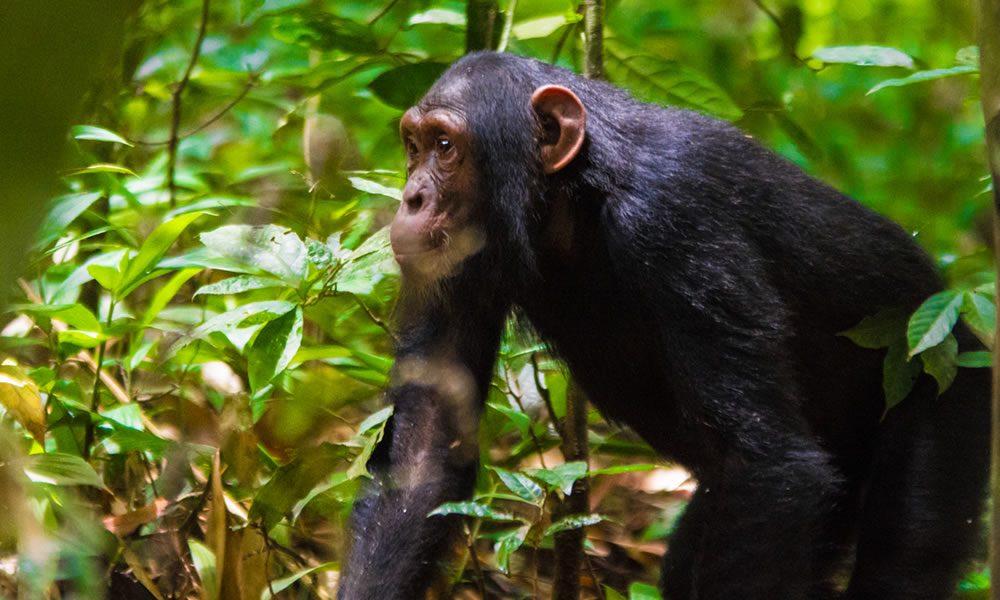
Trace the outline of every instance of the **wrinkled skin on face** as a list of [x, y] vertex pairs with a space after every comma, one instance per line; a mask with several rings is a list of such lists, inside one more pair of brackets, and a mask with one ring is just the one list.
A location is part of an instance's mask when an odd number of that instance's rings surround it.
[[[408, 181], [404, 189], [402, 202], [391, 226], [391, 242], [395, 257], [401, 268], [407, 286], [426, 289], [430, 285], [454, 273], [463, 260], [481, 251], [488, 242], [483, 224], [485, 207], [477, 196], [477, 171], [474, 158], [474, 142], [463, 110], [453, 99], [461, 97], [463, 84], [457, 83], [428, 97], [405, 113], [400, 124], [401, 137], [407, 154]], [[543, 124], [544, 134], [539, 146], [544, 172], [552, 173], [562, 169], [576, 156], [583, 142], [585, 126], [585, 110], [576, 95], [562, 86], [548, 85], [537, 88], [530, 101]]]
[[485, 232], [476, 222], [477, 205], [474, 165], [470, 135], [462, 112], [452, 108], [419, 105], [407, 111], [400, 122], [401, 135], [407, 154], [408, 181], [403, 191], [403, 198], [391, 227], [391, 242], [394, 254], [408, 285], [425, 286], [453, 273], [459, 263], [481, 250], [485, 243]]

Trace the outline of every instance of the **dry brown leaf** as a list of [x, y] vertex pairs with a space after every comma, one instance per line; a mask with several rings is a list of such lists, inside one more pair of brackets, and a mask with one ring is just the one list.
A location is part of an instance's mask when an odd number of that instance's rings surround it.
[[162, 515], [169, 502], [164, 498], [157, 498], [154, 503], [118, 516], [110, 516], [103, 519], [103, 522], [106, 529], [119, 536], [126, 536], [132, 533], [139, 527], [145, 524], [150, 523]]

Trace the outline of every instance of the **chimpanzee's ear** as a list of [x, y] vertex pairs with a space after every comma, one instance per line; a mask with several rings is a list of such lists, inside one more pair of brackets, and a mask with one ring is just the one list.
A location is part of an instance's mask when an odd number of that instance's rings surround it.
[[531, 99], [532, 105], [541, 120], [543, 129], [541, 155], [545, 173], [554, 173], [569, 164], [579, 151], [584, 140], [586, 125], [586, 111], [580, 99], [570, 90], [562, 86], [554, 85], [544, 85], [534, 91]]

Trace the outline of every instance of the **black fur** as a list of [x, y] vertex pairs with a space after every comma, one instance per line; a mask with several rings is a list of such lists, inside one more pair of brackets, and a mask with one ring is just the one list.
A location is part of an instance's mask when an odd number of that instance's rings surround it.
[[[881, 382], [883, 352], [860, 348], [837, 334], [886, 307], [913, 309], [942, 286], [933, 264], [901, 228], [801, 171], [729, 124], [691, 112], [641, 103], [609, 84], [586, 80], [560, 68], [505, 54], [476, 53], [454, 64], [421, 103], [451, 106], [464, 115], [474, 139], [481, 206], [477, 217], [486, 230], [486, 246], [431, 296], [403, 299], [402, 340], [396, 360], [449, 353], [472, 374], [480, 408], [488, 385], [503, 320], [512, 309], [521, 311], [568, 366], [591, 400], [609, 417], [629, 425], [662, 454], [693, 471], [700, 486], [672, 537], [662, 576], [667, 598], [680, 599], [935, 599], [949, 597], [978, 529], [987, 474], [989, 373], [963, 368], [948, 393], [937, 399], [935, 383], [923, 375], [909, 398], [885, 415]], [[449, 448], [471, 415], [458, 414], [433, 385], [391, 389], [396, 409], [391, 433], [372, 464], [377, 480], [354, 512], [354, 544], [339, 598], [421, 598], [454, 523], [424, 516], [439, 503], [466, 497], [474, 482], [475, 460], [457, 459]], [[530, 104], [532, 91], [544, 84], [560, 84], [577, 93], [587, 111], [586, 138], [580, 154], [563, 170], [545, 177], [538, 160], [541, 125]], [[416, 454], [434, 466], [435, 477], [402, 493], [397, 482]], [[847, 592], [835, 589], [830, 576], [855, 561]], [[955, 330], [963, 350], [979, 348], [975, 338], [961, 325]]]

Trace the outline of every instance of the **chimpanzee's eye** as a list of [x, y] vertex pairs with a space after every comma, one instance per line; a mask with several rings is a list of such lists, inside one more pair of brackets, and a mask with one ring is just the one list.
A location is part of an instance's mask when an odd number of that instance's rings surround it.
[[446, 137], [438, 138], [436, 142], [439, 152], [444, 153], [450, 151], [453, 147], [452, 143]]

